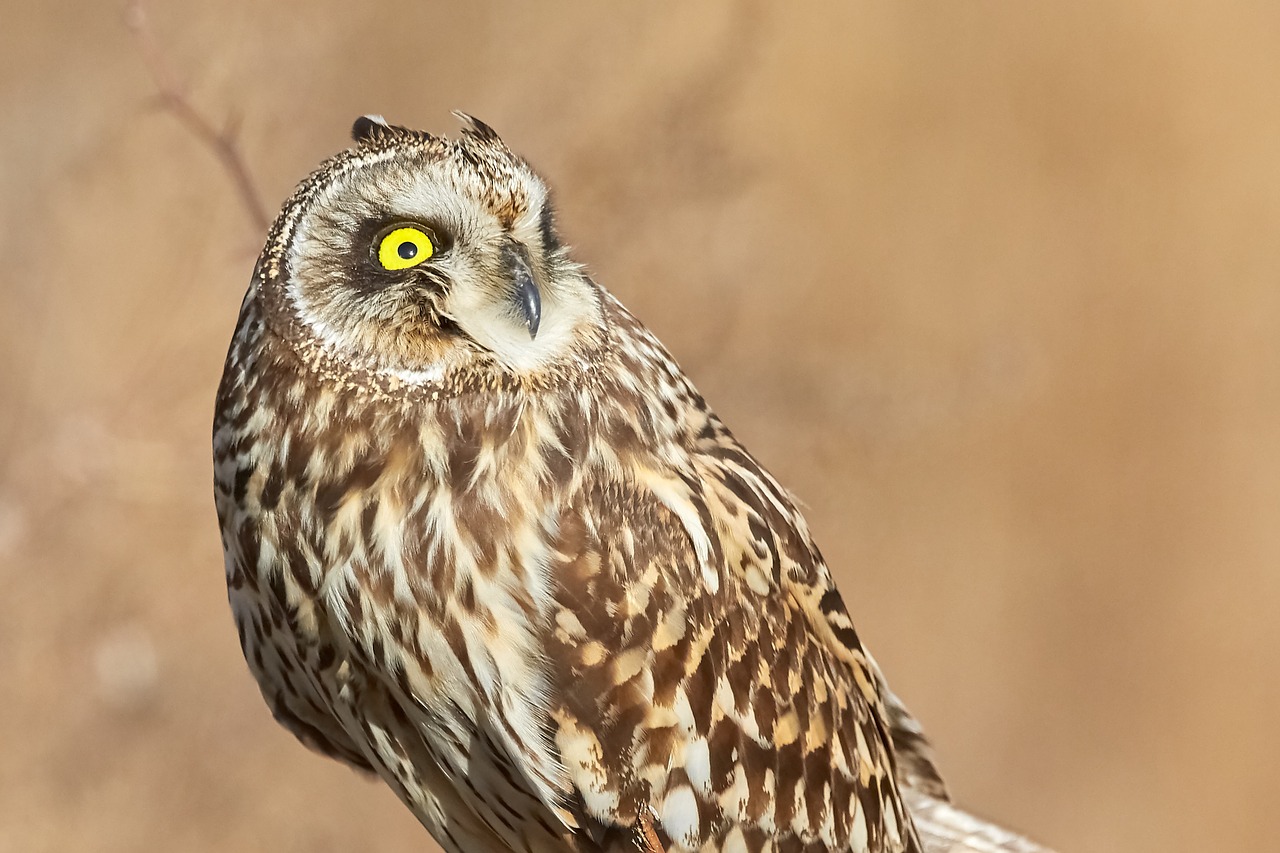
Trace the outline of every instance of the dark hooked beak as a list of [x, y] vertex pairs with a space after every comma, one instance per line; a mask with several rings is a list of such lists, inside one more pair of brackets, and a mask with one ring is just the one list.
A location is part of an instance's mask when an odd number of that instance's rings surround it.
[[541, 312], [541, 301], [540, 292], [534, 278], [527, 249], [519, 243], [510, 242], [504, 251], [505, 261], [513, 290], [512, 296], [530, 334], [531, 338], [536, 337], [540, 322]]

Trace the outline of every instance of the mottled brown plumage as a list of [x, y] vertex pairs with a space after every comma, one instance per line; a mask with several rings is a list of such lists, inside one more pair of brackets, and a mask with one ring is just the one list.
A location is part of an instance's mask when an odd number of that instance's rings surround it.
[[276, 718], [309, 746], [351, 765], [378, 773], [449, 851], [916, 851], [922, 848], [910, 811], [936, 813], [946, 795], [922, 735], [863, 648], [825, 564], [791, 498], [720, 422], [657, 339], [573, 263], [556, 237], [545, 185], [486, 125], [471, 119], [459, 140], [439, 138], [365, 118], [355, 125], [356, 147], [331, 159], [299, 187], [274, 224], [244, 303], [218, 398], [214, 437], [216, 488], [230, 597], [245, 656]]

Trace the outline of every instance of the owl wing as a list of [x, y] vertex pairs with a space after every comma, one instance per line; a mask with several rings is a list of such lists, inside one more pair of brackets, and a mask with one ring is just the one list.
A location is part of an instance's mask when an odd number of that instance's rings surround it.
[[649, 816], [667, 849], [698, 849], [709, 842], [728, 850], [788, 849], [849, 850], [918, 849], [897, 785], [892, 735], [878, 668], [863, 650], [825, 565], [788, 495], [714, 420], [682, 473], [636, 465], [628, 477], [587, 487], [561, 520], [555, 576], [558, 608], [546, 647], [554, 670], [556, 745], [585, 815], [605, 832], [635, 829]]

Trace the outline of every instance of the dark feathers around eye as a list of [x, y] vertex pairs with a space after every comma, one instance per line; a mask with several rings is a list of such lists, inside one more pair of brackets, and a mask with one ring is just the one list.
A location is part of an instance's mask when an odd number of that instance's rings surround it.
[[419, 228], [426, 232], [433, 245], [433, 257], [437, 257], [451, 250], [454, 241], [451, 233], [445, 228], [422, 221], [391, 215], [371, 218], [361, 223], [353, 235], [351, 245], [341, 253], [339, 262], [347, 272], [346, 280], [355, 291], [366, 296], [378, 293], [391, 286], [426, 275], [436, 281], [440, 273], [432, 273], [430, 259], [424, 264], [404, 270], [387, 270], [377, 261], [381, 239], [396, 228], [407, 226]]

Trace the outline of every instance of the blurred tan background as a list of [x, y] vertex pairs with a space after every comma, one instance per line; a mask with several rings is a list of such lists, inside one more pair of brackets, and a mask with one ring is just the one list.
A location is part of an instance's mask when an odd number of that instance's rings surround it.
[[[197, 104], [215, 118], [240, 115], [244, 156], [273, 209], [366, 111], [443, 133], [460, 107], [490, 122], [547, 174], [559, 194], [562, 230], [594, 272], [658, 332], [743, 440], [801, 497], [867, 643], [934, 737], [957, 798], [1067, 851], [1275, 850], [1280, 733], [1280, 5], [1260, 3], [630, 3], [236, 3], [154, 2], [151, 25]], [[154, 87], [113, 2], [9, 3], [0, 34], [0, 818], [0, 851], [414, 851], [435, 848], [389, 792], [307, 752], [273, 724], [242, 663], [227, 608], [211, 494], [209, 436], [213, 391], [260, 239], [210, 152], [150, 101]]]

